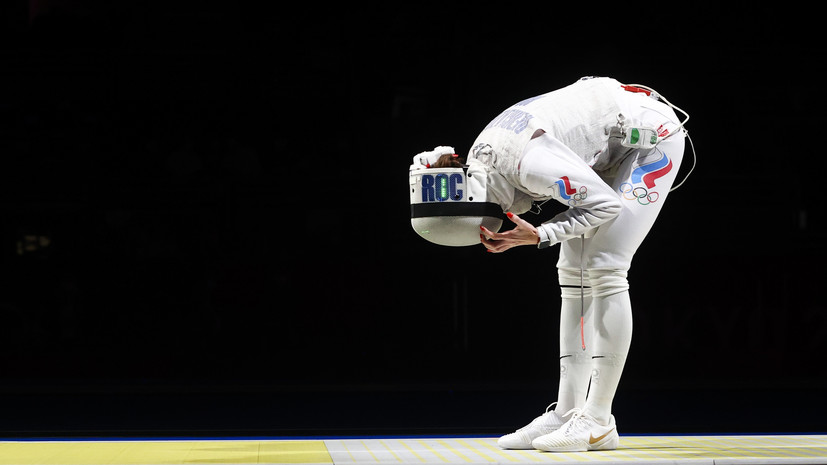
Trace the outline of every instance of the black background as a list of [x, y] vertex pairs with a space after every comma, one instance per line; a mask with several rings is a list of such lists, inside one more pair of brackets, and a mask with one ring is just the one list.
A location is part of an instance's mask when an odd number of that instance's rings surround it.
[[[698, 165], [687, 184], [671, 196], [655, 227], [638, 253], [629, 276], [635, 315], [633, 345], [614, 408], [624, 432], [825, 432], [827, 309], [824, 302], [825, 208], [819, 196], [824, 170], [823, 28], [802, 8], [739, 1], [708, 8], [697, 5], [494, 4], [467, 6], [408, 4], [279, 5], [236, 2], [109, 2], [89, 0], [4, 1], [0, 107], [0, 272], [4, 290], [0, 295], [0, 430], [5, 436], [130, 435], [498, 434], [522, 425], [555, 399], [557, 380], [557, 249], [486, 254], [481, 247], [448, 250], [420, 240], [410, 227], [405, 173], [413, 153], [448, 144], [463, 154], [486, 122], [516, 101], [564, 86], [587, 74], [650, 85], [693, 116], [688, 128], [697, 149]], [[538, 224], [553, 213], [551, 208], [530, 220]]]

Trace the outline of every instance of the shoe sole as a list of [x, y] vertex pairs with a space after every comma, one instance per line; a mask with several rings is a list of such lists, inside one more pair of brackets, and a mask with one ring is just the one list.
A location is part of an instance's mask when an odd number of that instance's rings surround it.
[[593, 444], [584, 443], [580, 443], [559, 447], [550, 447], [539, 444], [532, 444], [535, 449], [547, 452], [577, 452], [615, 450], [619, 447], [619, 436], [615, 433], [604, 439]]
[[[499, 438], [497, 444], [501, 449], [508, 450], [535, 450], [532, 444], [533, 440], [528, 443], [522, 443], [518, 441], [514, 441], [510, 446], [507, 440], [503, 441], [504, 437], [510, 436], [510, 434]], [[534, 438], [541, 437], [542, 435], [549, 434], [557, 429], [555, 429], [542, 434]]]

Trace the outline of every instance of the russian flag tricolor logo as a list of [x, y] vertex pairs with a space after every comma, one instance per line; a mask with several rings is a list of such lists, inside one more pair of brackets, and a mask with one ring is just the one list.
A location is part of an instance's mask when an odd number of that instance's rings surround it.
[[[659, 199], [660, 195], [656, 192], [652, 190], [655, 186], [656, 180], [664, 176], [672, 170], [673, 166], [671, 159], [668, 158], [665, 153], [661, 152], [661, 157], [655, 161], [643, 164], [633, 170], [629, 182], [625, 182], [621, 184], [619, 190], [622, 196], [627, 200], [635, 200], [642, 205], [647, 205], [655, 202]], [[638, 185], [643, 183], [645, 187]]]
[[578, 191], [572, 187], [569, 180], [568, 176], [563, 176], [560, 180], [556, 181], [559, 189], [560, 195], [563, 199], [568, 200]]
[[672, 162], [664, 153], [659, 160], [640, 166], [633, 171], [631, 178], [632, 184], [638, 184], [643, 182], [647, 188], [652, 189], [655, 185], [655, 180], [669, 173], [673, 167]]
[[575, 206], [579, 205], [581, 201], [586, 199], [588, 194], [588, 190], [586, 186], [582, 185], [578, 188], [572, 186], [568, 176], [563, 176], [557, 181], [555, 183], [559, 191], [560, 199], [571, 206]]

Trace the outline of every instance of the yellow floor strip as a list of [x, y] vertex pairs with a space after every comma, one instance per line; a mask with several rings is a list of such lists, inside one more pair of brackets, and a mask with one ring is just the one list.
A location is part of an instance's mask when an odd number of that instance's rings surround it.
[[402, 462], [402, 460], [396, 452], [392, 449], [382, 440], [379, 440], [380, 444], [396, 458], [398, 462]]
[[465, 463], [472, 462], [472, 460], [468, 456], [464, 454], [459, 450], [448, 444], [445, 440], [439, 439], [435, 441], [441, 445], [455, 455], [461, 458]]
[[417, 442], [426, 448], [434, 455], [440, 459], [443, 463], [448, 463], [449, 461], [448, 459], [430, 445], [429, 445], [427, 441], [423, 440], [420, 440]]
[[380, 462], [379, 458], [375, 455], [373, 451], [368, 447], [364, 440], [362, 442], [361, 440], [361, 445], [369, 452], [371, 456], [377, 463]]
[[511, 455], [511, 451], [507, 451], [510, 453], [505, 453], [505, 451], [497, 446], [488, 443], [487, 440], [477, 439], [475, 442], [492, 453], [503, 457], [510, 462], [517, 462], [521, 460]]
[[463, 440], [457, 440], [457, 443], [463, 446], [467, 449], [473, 452], [481, 457], [488, 462], [496, 462], [496, 460], [484, 453], [467, 442]]
[[400, 441], [403, 446], [410, 452], [421, 462], [426, 462], [425, 458], [424, 458], [408, 445], [406, 441]]
[[83, 441], [53, 442], [27, 441], [23, 442], [0, 442], [0, 465], [110, 465], [114, 464], [129, 465], [184, 464], [252, 464], [265, 463], [306, 464], [333, 464], [323, 441]]
[[516, 451], [520, 456], [524, 458], [523, 463], [540, 462], [548, 462], [554, 460], [549, 460], [550, 458], [554, 458], [560, 461], [560, 459], [552, 456], [542, 456], [536, 453], [536, 451], [518, 450], [520, 451]]
[[345, 442], [346, 441], [341, 441], [342, 445], [342, 446], [347, 453], [353, 463], [357, 461], [350, 449]]
[[728, 463], [759, 463], [763, 461], [778, 464], [827, 464], [827, 435], [777, 436], [710, 436], [622, 437], [619, 450], [576, 453], [545, 453], [532, 450], [516, 451], [499, 449], [494, 438], [335, 439], [329, 440], [207, 440], [101, 441], [0, 441], [0, 465], [82, 465], [253, 464], [323, 464], [328, 465], [393, 463], [408, 464], [460, 464], [577, 463], [645, 464], [663, 463], [705, 465]]

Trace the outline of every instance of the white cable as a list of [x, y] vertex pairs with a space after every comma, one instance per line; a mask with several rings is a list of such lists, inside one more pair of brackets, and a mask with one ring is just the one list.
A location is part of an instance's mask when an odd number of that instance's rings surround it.
[[641, 84], [631, 84], [628, 86], [644, 89], [649, 91], [655, 95], [655, 97], [661, 100], [671, 108], [683, 114], [686, 118], [678, 124], [675, 131], [671, 132], [657, 142], [659, 142], [681, 131], [682, 131], [689, 141], [693, 156], [693, 164], [691, 169], [680, 183], [670, 189], [671, 192], [683, 185], [695, 169], [697, 158], [692, 140], [684, 126], [690, 118], [690, 116], [687, 112], [671, 103], [661, 94], [652, 88]]
[[668, 138], [679, 130], [683, 128], [686, 123], [690, 119], [690, 115], [687, 112], [671, 103], [661, 94], [655, 90], [650, 87], [638, 84], [631, 84], [628, 86], [641, 88], [649, 91], [655, 94], [657, 98], [662, 100], [671, 108], [678, 111], [683, 114], [686, 118], [681, 122], [680, 122], [676, 128], [676, 131], [669, 134], [662, 139]]
[[672, 187], [669, 192], [671, 192], [682, 186], [693, 172], [695, 168], [697, 160], [693, 142], [687, 131], [684, 128], [684, 133], [686, 137], [689, 141], [693, 156], [693, 164], [689, 171], [685, 176], [683, 180], [678, 184]]
[[585, 238], [585, 233], [581, 237], [580, 264], [580, 287], [581, 307], [580, 324], [581, 346], [583, 351], [587, 350], [586, 349], [584, 333], [584, 315], [585, 311], [584, 300], [584, 260]]

